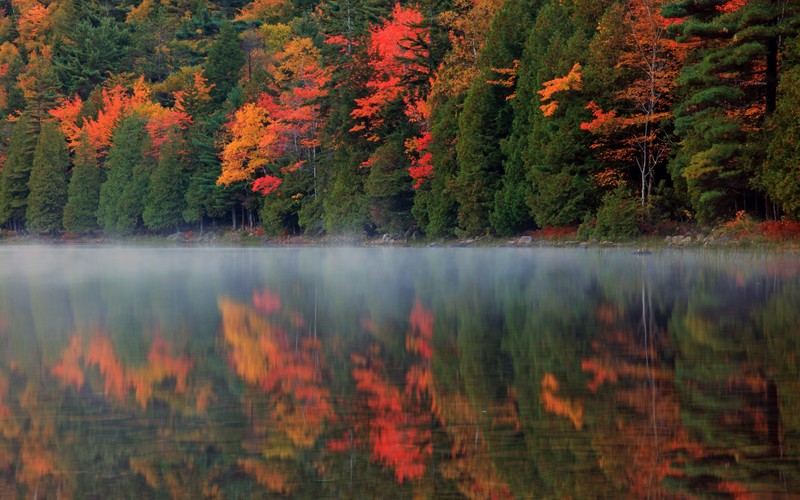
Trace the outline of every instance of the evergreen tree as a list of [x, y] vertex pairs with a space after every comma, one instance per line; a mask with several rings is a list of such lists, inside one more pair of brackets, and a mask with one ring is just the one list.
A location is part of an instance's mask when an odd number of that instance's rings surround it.
[[64, 206], [67, 201], [67, 170], [69, 166], [69, 153], [63, 133], [56, 122], [43, 122], [33, 159], [33, 165], [28, 185], [30, 192], [28, 196], [28, 206], [25, 212], [26, 228], [33, 233], [53, 233], [61, 229], [61, 222], [64, 212]]
[[28, 183], [33, 162], [37, 141], [37, 130], [30, 115], [26, 113], [21, 116], [15, 124], [11, 135], [7, 158], [3, 167], [0, 189], [0, 223], [9, 223], [12, 229], [19, 230], [23, 228], [29, 193]]
[[503, 175], [503, 154], [498, 145], [510, 134], [513, 116], [509, 100], [513, 93], [513, 84], [500, 83], [502, 72], [513, 72], [516, 60], [522, 55], [526, 32], [538, 9], [538, 0], [524, 0], [517, 2], [507, 2], [493, 19], [486, 44], [479, 58], [480, 71], [468, 92], [459, 121], [457, 155], [459, 170], [454, 182], [455, 196], [459, 204], [459, 226], [468, 234], [478, 234], [489, 229], [489, 216], [494, 207], [495, 192], [500, 188], [500, 181]]
[[[541, 10], [527, 40], [518, 87], [535, 89], [534, 93], [521, 92], [521, 97], [529, 102], [529, 120], [521, 113], [511, 140], [505, 145], [510, 157], [509, 174], [517, 175], [520, 160], [525, 167], [528, 184], [532, 187], [526, 200], [538, 226], [561, 226], [579, 223], [598, 203], [597, 189], [591, 177], [597, 166], [590, 149], [590, 138], [588, 133], [580, 129], [580, 124], [590, 117], [585, 108], [588, 100], [580, 95], [580, 85], [557, 93], [553, 96], [558, 106], [545, 112], [540, 91], [546, 83], [567, 77], [574, 72], [580, 74], [575, 65], [580, 62], [587, 52], [591, 34], [595, 29], [599, 14], [590, 12], [592, 8], [602, 11], [603, 6], [591, 0], [574, 0], [569, 2], [550, 1]], [[528, 133], [523, 132], [528, 121]], [[520, 101], [520, 105], [525, 106], [525, 100]], [[524, 134], [518, 139], [515, 134]]]
[[232, 89], [237, 86], [241, 71], [245, 63], [245, 56], [236, 29], [231, 22], [223, 22], [220, 27], [219, 38], [213, 42], [209, 49], [205, 69], [205, 75], [214, 87], [211, 92], [214, 104], [220, 104], [225, 100]]
[[37, 233], [54, 233], [61, 229], [64, 206], [67, 200], [67, 171], [70, 165], [67, 147], [64, 136], [57, 123], [50, 121], [42, 124], [34, 156], [32, 168], [28, 185], [30, 190], [26, 215], [26, 226], [29, 231]]
[[150, 185], [146, 195], [142, 216], [145, 226], [150, 230], [159, 231], [171, 228], [177, 229], [182, 217], [182, 212], [185, 205], [184, 199], [186, 182], [181, 162], [180, 151], [182, 142], [175, 132], [161, 148], [158, 163], [150, 178]]
[[89, 233], [98, 228], [97, 215], [103, 172], [97, 165], [96, 153], [87, 136], [84, 132], [75, 151], [74, 160], [74, 166], [69, 184], [67, 202], [64, 208], [63, 226], [68, 231], [76, 233]]
[[54, 70], [61, 83], [62, 88], [68, 96], [77, 94], [86, 99], [95, 86], [103, 82], [105, 78], [125, 67], [130, 38], [125, 25], [117, 22], [109, 17], [103, 17], [96, 21], [89, 18], [82, 19], [74, 24], [71, 28], [68, 39], [57, 45], [53, 59]]
[[396, 233], [405, 231], [411, 223], [411, 216], [410, 211], [412, 200], [411, 180], [408, 174], [408, 160], [405, 154], [402, 140], [399, 135], [389, 138], [370, 158], [369, 176], [365, 186], [366, 193], [369, 198], [371, 219], [378, 230], [385, 233]]
[[107, 180], [101, 185], [98, 213], [98, 222], [106, 233], [129, 234], [139, 226], [153, 161], [146, 153], [149, 142], [149, 137], [145, 128], [145, 120], [134, 114], [123, 119], [114, 134], [105, 165], [107, 172]]
[[[769, 140], [766, 162], [758, 177], [759, 184], [777, 204], [781, 212], [796, 220], [800, 219], [800, 182], [798, 182], [798, 165], [800, 165], [800, 37], [794, 37], [787, 45], [792, 48], [784, 62], [784, 69], [780, 81], [776, 111], [765, 128], [765, 135]], [[777, 212], [766, 215], [777, 216]]]
[[776, 109], [778, 74], [782, 38], [785, 32], [795, 29], [800, 8], [796, 2], [777, 2], [765, 0], [732, 3], [724, 0], [682, 0], [666, 6], [664, 13], [667, 17], [682, 18], [682, 22], [672, 27], [680, 42], [691, 43], [693, 49], [679, 79], [681, 94], [675, 113], [675, 132], [683, 140], [671, 165], [673, 177], [680, 177], [685, 180], [691, 205], [698, 220], [708, 222], [733, 215], [734, 211], [754, 208], [756, 194], [752, 188], [751, 179], [765, 155], [764, 144], [759, 144], [759, 133], [764, 123], [764, 118]]

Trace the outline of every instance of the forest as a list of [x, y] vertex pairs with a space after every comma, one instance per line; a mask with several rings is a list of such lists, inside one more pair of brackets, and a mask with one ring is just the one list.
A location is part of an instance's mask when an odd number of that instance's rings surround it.
[[535, 229], [571, 226], [587, 237], [627, 237], [676, 221], [711, 225], [747, 216], [755, 220], [794, 221], [800, 216], [800, 5], [792, 0], [428, 0], [417, 1], [344, 0], [2, 0], [0, 10], [0, 223], [6, 231], [36, 234], [161, 234], [215, 227], [257, 229], [273, 235], [368, 234], [421, 234], [431, 238], [518, 234]]

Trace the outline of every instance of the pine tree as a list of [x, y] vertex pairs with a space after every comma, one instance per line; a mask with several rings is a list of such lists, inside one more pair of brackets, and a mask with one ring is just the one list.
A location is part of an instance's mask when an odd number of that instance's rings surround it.
[[158, 163], [151, 176], [149, 189], [146, 196], [142, 216], [145, 226], [150, 230], [159, 231], [171, 228], [177, 229], [182, 217], [182, 212], [185, 205], [184, 197], [186, 183], [180, 156], [181, 139], [174, 132], [169, 140], [161, 147]]
[[778, 73], [783, 33], [796, 29], [800, 7], [796, 2], [779, 2], [768, 0], [732, 1], [720, 0], [682, 0], [664, 7], [665, 16], [683, 20], [670, 28], [678, 35], [678, 41], [688, 43], [693, 48], [679, 78], [680, 96], [675, 112], [675, 132], [683, 140], [671, 165], [673, 177], [680, 177], [686, 182], [689, 199], [698, 221], [709, 222], [733, 215], [734, 211], [753, 208], [756, 196], [750, 181], [765, 155], [765, 145], [758, 140], [765, 118], [776, 109]]
[[211, 91], [214, 104], [221, 104], [227, 97], [229, 92], [237, 85], [245, 59], [244, 52], [241, 46], [237, 30], [231, 22], [224, 22], [220, 27], [219, 39], [215, 40], [209, 49], [205, 69], [205, 75], [214, 87]]
[[64, 209], [63, 225], [66, 230], [75, 233], [88, 233], [98, 229], [97, 216], [103, 172], [97, 165], [96, 152], [88, 139], [88, 135], [84, 132], [75, 151], [74, 165], [69, 185], [67, 203]]
[[21, 116], [14, 126], [10, 139], [8, 155], [3, 168], [0, 189], [0, 223], [8, 223], [12, 229], [19, 230], [23, 228], [29, 193], [28, 184], [37, 142], [37, 130], [30, 115], [26, 113]]
[[69, 154], [63, 133], [55, 122], [43, 122], [34, 156], [32, 168], [28, 185], [30, 191], [26, 213], [26, 226], [29, 231], [36, 233], [53, 233], [59, 231], [62, 226], [63, 210], [67, 200], [67, 171], [70, 165]]
[[117, 234], [128, 234], [134, 231], [139, 225], [152, 167], [152, 159], [146, 154], [149, 138], [145, 128], [145, 120], [133, 114], [123, 119], [114, 134], [112, 142], [105, 164], [107, 179], [101, 186], [97, 220], [105, 232]]

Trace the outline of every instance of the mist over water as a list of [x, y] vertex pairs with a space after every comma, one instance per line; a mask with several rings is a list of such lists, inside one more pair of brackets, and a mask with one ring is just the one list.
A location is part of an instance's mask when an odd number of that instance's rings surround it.
[[800, 259], [792, 255], [662, 250], [642, 257], [619, 249], [167, 248], [0, 246], [0, 497], [41, 495], [81, 498], [263, 496], [286, 494], [298, 497], [410, 496], [437, 497], [640, 497], [645, 495], [778, 494], [800, 491], [800, 368]]

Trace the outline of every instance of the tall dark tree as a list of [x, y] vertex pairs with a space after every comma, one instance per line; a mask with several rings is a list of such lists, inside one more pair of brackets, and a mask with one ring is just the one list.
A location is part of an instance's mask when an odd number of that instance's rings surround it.
[[105, 162], [108, 177], [101, 187], [98, 211], [98, 221], [105, 232], [113, 234], [130, 234], [139, 227], [152, 168], [152, 159], [146, 153], [150, 142], [145, 126], [145, 120], [138, 116], [132, 115], [123, 119], [113, 137], [112, 144]]
[[734, 2], [723, 0], [682, 0], [666, 6], [665, 16], [684, 20], [672, 27], [680, 42], [692, 43], [694, 48], [680, 75], [681, 95], [675, 111], [675, 132], [683, 140], [672, 164], [672, 176], [685, 179], [689, 200], [698, 220], [708, 223], [732, 215], [735, 211], [755, 209], [756, 196], [751, 180], [765, 157], [765, 148], [758, 139], [766, 117], [776, 110], [779, 64], [785, 33], [796, 28], [800, 7], [796, 2], [756, 0]]
[[112, 74], [124, 68], [125, 64], [129, 62], [126, 58], [130, 41], [130, 36], [124, 24], [119, 23], [108, 17], [104, 17], [99, 20], [84, 18], [73, 25], [68, 35], [56, 48], [53, 60], [54, 70], [60, 81], [63, 89], [67, 95], [79, 94], [85, 100], [94, 88]]
[[26, 226], [28, 231], [36, 233], [55, 233], [61, 229], [64, 206], [67, 201], [67, 171], [70, 165], [69, 154], [64, 136], [56, 122], [49, 121], [42, 124], [33, 160], [32, 169], [30, 174], [28, 203], [26, 211]]
[[211, 92], [214, 103], [219, 104], [225, 100], [232, 89], [237, 86], [241, 71], [245, 63], [245, 56], [235, 26], [229, 22], [223, 22], [220, 27], [219, 37], [213, 42], [208, 51], [208, 55], [205, 67], [205, 75], [214, 87]]
[[156, 232], [172, 228], [177, 229], [182, 217], [182, 212], [185, 205], [184, 197], [186, 184], [184, 171], [181, 159], [181, 149], [182, 141], [177, 131], [173, 131], [170, 138], [161, 148], [157, 165], [150, 178], [150, 185], [145, 198], [142, 216], [145, 227]]
[[15, 124], [10, 139], [8, 154], [2, 172], [2, 179], [0, 179], [0, 222], [7, 223], [13, 230], [21, 230], [24, 226], [25, 214], [28, 201], [29, 189], [28, 184], [37, 142], [37, 129], [30, 114], [23, 114]]
[[89, 233], [98, 228], [97, 215], [100, 196], [100, 189], [103, 178], [103, 172], [97, 165], [96, 153], [89, 140], [87, 134], [83, 134], [75, 151], [73, 162], [73, 168], [69, 184], [67, 202], [64, 208], [63, 225], [66, 230], [75, 233]]

